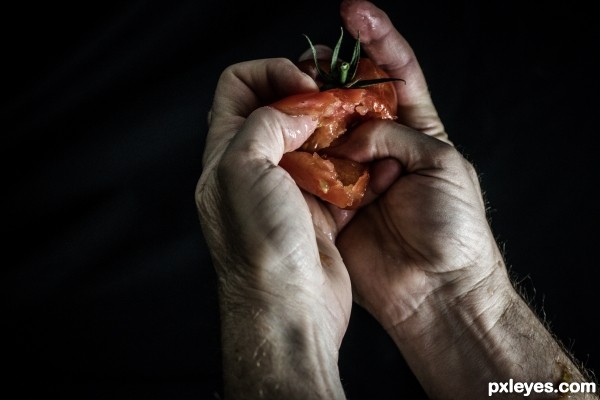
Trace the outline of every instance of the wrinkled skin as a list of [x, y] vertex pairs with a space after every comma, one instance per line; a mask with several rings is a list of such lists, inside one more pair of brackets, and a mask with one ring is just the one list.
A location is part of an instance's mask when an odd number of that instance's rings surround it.
[[[256, 60], [230, 66], [220, 77], [209, 119], [209, 130], [196, 197], [201, 223], [219, 279], [226, 395], [234, 398], [345, 399], [337, 369], [337, 354], [349, 320], [352, 298], [368, 310], [389, 333], [431, 398], [484, 399], [487, 382], [509, 380], [558, 382], [564, 376], [583, 381], [581, 373], [512, 287], [499, 250], [487, 222], [485, 206], [474, 168], [452, 145], [432, 103], [424, 77], [411, 48], [383, 11], [364, 0], [344, 0], [339, 11], [349, 33], [359, 32], [365, 53], [391, 76], [404, 78], [407, 84], [397, 83], [397, 121], [370, 120], [356, 127], [344, 142], [329, 151], [331, 155], [371, 164], [371, 179], [360, 209], [342, 210], [300, 190], [288, 173], [277, 165], [285, 153], [299, 149], [318, 125], [311, 116], [291, 116], [265, 105], [295, 94], [319, 91], [316, 82], [287, 59]], [[331, 51], [319, 46], [322, 54]]]
[[[349, 277], [335, 244], [330, 215], [314, 196], [304, 196], [294, 181], [284, 169], [277, 166], [283, 154], [299, 147], [317, 126], [310, 117], [292, 117], [270, 107], [260, 107], [275, 99], [296, 93], [318, 90], [313, 80], [298, 69], [291, 61], [283, 59], [253, 61], [233, 65], [223, 72], [219, 81], [209, 119], [209, 129], [203, 161], [203, 171], [197, 186], [196, 198], [201, 224], [219, 280], [219, 300], [221, 311], [225, 396], [235, 398], [254, 398], [256, 391], [266, 398], [316, 398], [310, 381], [321, 368], [319, 382], [332, 382], [333, 387], [324, 389], [327, 399], [343, 398], [336, 367], [338, 350], [348, 323], [352, 303]], [[286, 385], [285, 382], [306, 382], [303, 386]], [[273, 372], [268, 374], [268, 382], [264, 382], [263, 370]], [[240, 94], [230, 98], [231, 93]]]
[[[367, 195], [368, 204], [361, 210], [361, 217], [353, 218], [357, 210], [344, 210], [325, 204], [309, 194], [300, 192], [294, 182], [283, 169], [275, 168], [284, 153], [299, 148], [316, 127], [311, 117], [291, 117], [264, 105], [294, 94], [319, 91], [315, 81], [297, 69], [293, 63], [283, 59], [261, 60], [237, 64], [225, 70], [219, 82], [209, 120], [210, 126], [196, 198], [203, 228], [220, 278], [222, 297], [232, 304], [249, 295], [260, 303], [272, 296], [280, 299], [292, 309], [305, 308], [316, 318], [314, 322], [326, 333], [328, 346], [338, 348], [346, 328], [351, 308], [350, 275], [356, 282], [354, 289], [357, 300], [388, 326], [381, 311], [393, 297], [411, 295], [402, 287], [415, 280], [406, 274], [422, 275], [435, 270], [449, 271], [465, 265], [445, 265], [433, 256], [446, 253], [444, 240], [422, 240], [436, 236], [436, 231], [450, 232], [470, 224], [486, 227], [482, 204], [470, 167], [449, 145], [444, 129], [430, 100], [426, 84], [410, 47], [391, 25], [386, 15], [368, 3], [344, 2], [341, 10], [347, 29], [351, 32], [361, 31], [364, 51], [392, 76], [401, 76], [407, 83], [396, 83], [399, 120], [391, 125], [381, 124], [386, 133], [373, 136], [356, 132], [356, 138], [339, 147], [339, 151], [360, 161], [373, 162], [373, 177]], [[436, 207], [447, 208], [456, 203], [457, 194], [476, 221], [461, 221], [459, 227], [443, 225], [454, 221], [425, 221], [420, 231], [412, 232], [415, 226], [404, 223], [406, 215], [419, 214], [424, 202], [436, 202]], [[377, 255], [386, 239], [400, 235], [411, 236], [424, 247], [410, 260], [411, 268], [407, 270], [402, 259], [392, 265]], [[454, 177], [427, 174], [431, 163], [449, 154], [453, 169], [462, 169]], [[427, 189], [419, 197], [407, 196], [403, 184], [409, 180], [398, 178], [401, 172], [410, 176], [414, 186]], [[405, 257], [408, 244], [392, 241], [385, 245], [387, 253]], [[393, 129], [407, 137], [405, 144], [388, 146]], [[374, 16], [367, 27], [359, 17], [361, 6]], [[457, 180], [455, 188], [466, 185], [472, 189], [456, 194], [448, 181]], [[429, 157], [424, 160], [396, 160], [401, 157], [420, 157], [417, 148]], [[402, 210], [403, 216], [399, 221], [391, 220], [385, 215]], [[415, 150], [399, 154], [398, 148]], [[360, 140], [378, 143], [363, 146]], [[257, 263], [256, 259], [273, 261]], [[411, 298], [401, 302], [412, 304]]]

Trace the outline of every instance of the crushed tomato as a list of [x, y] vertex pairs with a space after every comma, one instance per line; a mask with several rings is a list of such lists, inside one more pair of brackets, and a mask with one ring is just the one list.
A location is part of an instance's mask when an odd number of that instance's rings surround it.
[[[292, 176], [300, 188], [340, 208], [349, 209], [358, 207], [366, 191], [369, 180], [369, 166], [350, 160], [327, 156], [327, 150], [338, 139], [355, 126], [369, 119], [396, 119], [397, 101], [395, 86], [389, 82], [361, 88], [335, 88], [322, 91], [292, 95], [270, 104], [275, 108], [289, 115], [308, 115], [317, 120], [317, 128], [299, 149], [285, 154], [279, 164], [283, 168]], [[355, 79], [368, 80], [389, 77], [386, 73], [378, 67], [368, 58], [360, 58]], [[299, 68], [315, 77], [310, 63], [300, 63]], [[329, 61], [323, 61], [320, 65], [326, 69]]]

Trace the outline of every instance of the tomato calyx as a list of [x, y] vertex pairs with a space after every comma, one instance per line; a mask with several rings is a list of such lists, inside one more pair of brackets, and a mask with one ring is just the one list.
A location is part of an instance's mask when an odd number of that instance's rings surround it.
[[340, 36], [333, 50], [329, 73], [321, 68], [317, 55], [317, 52], [312, 42], [308, 36], [304, 35], [308, 42], [312, 53], [316, 69], [320, 78], [324, 82], [320, 89], [322, 91], [337, 88], [354, 89], [367, 87], [388, 82], [401, 81], [406, 83], [404, 79], [390, 77], [374, 79], [355, 79], [360, 59], [360, 32], [358, 32], [356, 41], [354, 47], [352, 57], [350, 62], [342, 61], [339, 57], [339, 52], [342, 44], [344, 32], [343, 28], [340, 28]]

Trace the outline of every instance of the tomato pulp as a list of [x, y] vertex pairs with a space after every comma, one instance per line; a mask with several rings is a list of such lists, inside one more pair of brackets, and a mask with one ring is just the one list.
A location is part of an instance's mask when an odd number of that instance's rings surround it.
[[[274, 108], [291, 115], [308, 115], [317, 120], [317, 128], [298, 150], [284, 154], [279, 165], [287, 171], [302, 189], [340, 208], [349, 209], [358, 207], [366, 191], [369, 180], [369, 166], [347, 159], [330, 157], [327, 151], [339, 138], [358, 124], [370, 119], [388, 119], [392, 120], [396, 118], [397, 102], [396, 91], [393, 83], [387, 82], [359, 88], [333, 88], [322, 91], [293, 95], [280, 100], [272, 104]], [[356, 69], [355, 80], [370, 80], [390, 77], [368, 58], [361, 58]], [[307, 62], [299, 63], [299, 68], [313, 76], [316, 67]], [[319, 64], [326, 70], [329, 61], [323, 60]]]

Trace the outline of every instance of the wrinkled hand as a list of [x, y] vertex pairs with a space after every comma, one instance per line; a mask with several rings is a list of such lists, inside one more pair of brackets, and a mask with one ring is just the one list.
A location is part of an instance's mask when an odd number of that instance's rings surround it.
[[[260, 106], [276, 98], [308, 90], [316, 90], [314, 83], [287, 60], [276, 59], [251, 62], [234, 65], [224, 72], [218, 85], [210, 118], [210, 125], [204, 160], [204, 170], [198, 185], [197, 202], [203, 229], [213, 254], [224, 295], [234, 301], [237, 296], [253, 292], [253, 296], [268, 302], [270, 297], [313, 315], [320, 315], [337, 341], [341, 341], [349, 316], [350, 298], [348, 277], [333, 242], [332, 227], [324, 210], [320, 209], [315, 199], [302, 194], [288, 174], [277, 165], [283, 153], [298, 148], [315, 128], [315, 122], [306, 117], [291, 117], [271, 108]], [[230, 98], [229, 93], [239, 93]]]
[[[203, 171], [197, 186], [196, 199], [203, 231], [211, 252], [219, 280], [219, 292], [224, 339], [225, 369], [232, 377], [226, 378], [228, 387], [234, 387], [234, 397], [247, 389], [240, 387], [267, 375], [271, 381], [260, 388], [261, 393], [280, 390], [290, 399], [296, 387], [284, 389], [285, 381], [295, 380], [297, 386], [309, 386], [305, 377], [274, 379], [279, 374], [288, 373], [302, 375], [302, 367], [307, 361], [318, 362], [317, 366], [306, 366], [306, 374], [325, 382], [322, 377], [337, 370], [337, 353], [348, 323], [352, 301], [348, 275], [335, 245], [335, 226], [329, 213], [316, 199], [301, 192], [286, 171], [277, 166], [283, 154], [299, 147], [316, 127], [316, 122], [307, 117], [291, 117], [271, 108], [262, 106], [284, 96], [318, 89], [313, 80], [284, 58], [246, 62], [231, 66], [220, 76], [209, 118], [209, 128], [203, 162]], [[249, 367], [258, 367], [250, 372], [240, 367], [250, 357]], [[245, 383], [234, 382], [244, 374]], [[308, 384], [298, 385], [298, 378]], [[292, 355], [304, 351], [309, 354]]]
[[[539, 382], [584, 381], [588, 379], [513, 287], [488, 221], [477, 175], [473, 167], [450, 143], [431, 100], [423, 74], [409, 45], [396, 30], [385, 13], [365, 0], [343, 0], [341, 13], [347, 29], [355, 34], [359, 31], [363, 47], [369, 56], [392, 76], [406, 79], [406, 86], [398, 85], [398, 121], [372, 121], [357, 128], [337, 151], [360, 162], [373, 161], [371, 190], [364, 207], [354, 214], [333, 214], [343, 228], [338, 237], [337, 244], [348, 269], [357, 301], [373, 314], [391, 335], [413, 371], [431, 398], [481, 399], [486, 396], [486, 385], [490, 382], [508, 381]], [[574, 394], [573, 398], [598, 398], [591, 394]]]
[[308, 117], [290, 117], [263, 105], [296, 93], [318, 90], [313, 80], [285, 59], [258, 60], [234, 65], [222, 74], [215, 94], [203, 163], [203, 172], [197, 185], [196, 198], [202, 227], [219, 279], [226, 398], [345, 398], [337, 370], [337, 352], [347, 325], [351, 306], [350, 279], [355, 297], [388, 331], [431, 398], [484, 398], [488, 383], [513, 379], [525, 382], [558, 382], [566, 377], [579, 382], [586, 378], [513, 288], [488, 223], [477, 176], [471, 164], [451, 145], [431, 100], [423, 75], [413, 52], [382, 10], [363, 0], [343, 0], [340, 11], [347, 30], [355, 35], [359, 31], [366, 54], [392, 76], [404, 79], [407, 85], [398, 84], [398, 121], [370, 121], [356, 128], [336, 151], [359, 162], [371, 162], [371, 184], [360, 210], [340, 210], [301, 192], [278, 163], [284, 152], [298, 148], [316, 127]]
[[[462, 298], [498, 270], [502, 259], [488, 225], [485, 208], [476, 174], [471, 164], [461, 156], [448, 139], [429, 94], [426, 82], [412, 49], [392, 25], [385, 13], [366, 1], [345, 1], [342, 5], [342, 16], [348, 30], [354, 34], [359, 30], [363, 48], [371, 58], [392, 76], [406, 79], [406, 85], [397, 82], [399, 119], [395, 122], [372, 121], [357, 128], [337, 151], [361, 162], [373, 161], [371, 189], [365, 206], [355, 215], [338, 215], [336, 219], [345, 225], [337, 242], [351, 277], [356, 300], [372, 313], [386, 329], [408, 335], [419, 335], [440, 317], [447, 305]], [[511, 285], [502, 278], [502, 285]]]

